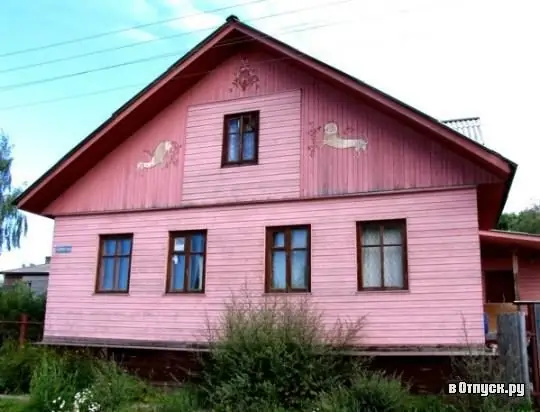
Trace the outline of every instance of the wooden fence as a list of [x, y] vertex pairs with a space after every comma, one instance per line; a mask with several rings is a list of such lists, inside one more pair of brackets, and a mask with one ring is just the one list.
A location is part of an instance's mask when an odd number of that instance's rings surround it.
[[35, 321], [29, 318], [28, 314], [21, 314], [18, 320], [0, 320], [0, 345], [6, 340], [18, 340], [19, 344], [23, 345], [27, 342], [33, 342], [40, 341], [43, 336], [43, 332], [44, 322], [40, 321]]

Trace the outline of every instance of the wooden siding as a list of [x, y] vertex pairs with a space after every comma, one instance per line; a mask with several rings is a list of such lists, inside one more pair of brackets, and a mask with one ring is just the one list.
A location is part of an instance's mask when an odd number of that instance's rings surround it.
[[[45, 334], [49, 337], [105, 338], [194, 342], [203, 340], [206, 318], [215, 319], [231, 292], [240, 291], [245, 284], [256, 299], [261, 299], [264, 289], [265, 226], [310, 223], [312, 232], [312, 279], [310, 299], [324, 312], [325, 320], [330, 324], [338, 318], [351, 319], [367, 316], [360, 343], [371, 345], [457, 345], [465, 343], [464, 318], [469, 342], [483, 343], [481, 267], [476, 208], [476, 193], [473, 188], [397, 195], [369, 196], [335, 200], [319, 200], [260, 205], [229, 206], [139, 213], [107, 214], [79, 217], [61, 217], [56, 220], [54, 244], [73, 245], [71, 254], [58, 254], [53, 258], [49, 286]], [[405, 218], [407, 222], [409, 281], [410, 290], [405, 292], [357, 292], [355, 221]], [[208, 229], [206, 286], [204, 295], [164, 295], [168, 231]], [[130, 295], [94, 295], [94, 287], [99, 234], [134, 232]]]
[[[261, 54], [247, 53], [231, 57], [150, 121], [122, 145], [94, 166], [87, 174], [48, 207], [45, 213], [51, 215], [87, 212], [173, 207], [186, 203], [212, 204], [233, 199], [257, 199], [324, 196], [324, 195], [413, 188], [440, 187], [495, 182], [496, 178], [469, 161], [459, 157], [431, 139], [386, 115], [297, 69], [290, 61]], [[218, 120], [219, 114], [241, 107], [258, 108], [268, 115], [261, 118], [265, 133], [261, 137], [261, 165], [237, 170], [223, 170], [220, 166], [221, 149], [217, 143], [223, 129]], [[145, 150], [152, 151], [161, 140], [172, 140], [180, 145], [177, 165], [140, 171], [136, 169], [137, 162], [150, 160]], [[362, 137], [368, 142], [366, 152], [356, 152], [352, 149], [337, 149], [322, 145], [322, 130], [315, 130], [330, 121], [336, 122], [342, 134], [349, 138]], [[246, 57], [258, 76], [258, 82], [244, 91], [232, 85], [242, 57]]]
[[520, 265], [519, 274], [519, 278], [520, 300], [535, 300], [540, 301], [540, 258], [533, 261], [525, 262]]
[[[186, 137], [186, 155], [183, 190], [183, 201], [184, 205], [207, 203], [210, 199], [217, 203], [270, 199], [299, 198], [300, 168], [299, 162], [300, 148], [300, 126], [301, 92], [299, 90], [283, 93], [277, 93], [262, 97], [254, 97], [234, 100], [225, 102], [193, 106], [188, 109], [188, 115]], [[252, 111], [260, 110], [258, 165], [252, 165], [221, 168], [221, 157], [223, 141], [223, 120], [225, 115]]]

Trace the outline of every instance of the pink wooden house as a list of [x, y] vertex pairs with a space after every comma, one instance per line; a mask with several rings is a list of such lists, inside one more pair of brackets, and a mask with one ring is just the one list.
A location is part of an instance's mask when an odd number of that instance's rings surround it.
[[493, 231], [505, 203], [517, 165], [447, 125], [230, 17], [223, 25], [111, 116], [19, 197], [18, 206], [23, 210], [55, 219], [54, 252], [51, 263], [44, 342], [53, 344], [185, 348], [202, 342], [206, 319], [218, 316], [228, 296], [247, 286], [252, 295], [308, 295], [328, 320], [365, 317], [365, 326], [357, 344], [382, 349], [462, 347], [466, 344], [485, 345], [484, 312], [492, 318], [500, 311], [516, 309], [509, 301], [540, 297], [540, 237]]

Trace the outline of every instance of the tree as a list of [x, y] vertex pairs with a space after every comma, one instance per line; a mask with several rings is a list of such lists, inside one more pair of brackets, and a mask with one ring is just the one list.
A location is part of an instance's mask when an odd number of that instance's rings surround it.
[[7, 251], [20, 247], [20, 241], [23, 236], [26, 236], [28, 228], [26, 216], [16, 208], [14, 201], [18, 195], [22, 192], [23, 189], [12, 187], [11, 167], [13, 159], [12, 156], [12, 147], [8, 137], [4, 132], [0, 130], [0, 252]]
[[534, 205], [517, 213], [503, 213], [501, 216], [497, 226], [498, 229], [512, 231], [536, 234], [540, 234], [540, 202]]

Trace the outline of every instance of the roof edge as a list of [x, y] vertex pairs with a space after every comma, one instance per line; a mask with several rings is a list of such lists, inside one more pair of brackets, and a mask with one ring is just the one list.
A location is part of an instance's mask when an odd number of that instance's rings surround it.
[[[24, 200], [45, 181], [45, 179], [61, 166], [74, 155], [78, 152], [97, 135], [138, 100], [146, 94], [160, 82], [162, 81], [187, 60], [213, 40], [221, 33], [233, 23], [239, 21], [236, 16], [232, 15], [225, 22], [183, 55], [156, 78], [144, 87], [126, 102], [112, 113], [111, 116], [104, 121], [93, 131], [77, 144], [48, 169], [37, 179], [17, 196], [14, 200], [14, 204], [23, 211]], [[229, 21], [232, 16], [233, 20]]]
[[[506, 193], [502, 200], [501, 213], [503, 208], [515, 174], [516, 164], [497, 152], [486, 147], [463, 135], [449, 126], [419, 110], [358, 79], [298, 50], [289, 45], [242, 22], [236, 16], [230, 15], [226, 22], [191, 49], [153, 81], [127, 101], [96, 129], [72, 149], [27, 188], [15, 199], [15, 204], [24, 211], [25, 204], [41, 189], [50, 182], [46, 179], [54, 179], [56, 173], [61, 172], [63, 167], [69, 164], [70, 159], [76, 160], [76, 156], [84, 151], [84, 146], [90, 143], [93, 138], [100, 138], [99, 133], [107, 133], [107, 128], [114, 125], [114, 121], [122, 121], [121, 116], [128, 115], [129, 111], [138, 100], [149, 97], [148, 93], [152, 93], [167, 84], [167, 77], [184, 64], [193, 56], [202, 50], [217, 38], [225, 36], [233, 30], [253, 38], [268, 47], [289, 56], [293, 59], [327, 78], [341, 83], [346, 87], [403, 118], [446, 140], [450, 144], [478, 159], [480, 166], [493, 167], [493, 173], [497, 174], [506, 181], [507, 188]], [[36, 207], [32, 213], [41, 213], [43, 208]]]

